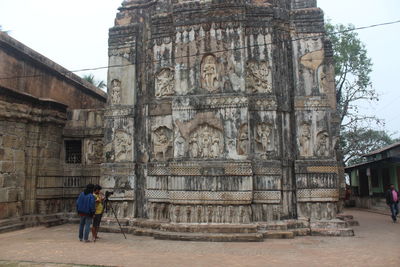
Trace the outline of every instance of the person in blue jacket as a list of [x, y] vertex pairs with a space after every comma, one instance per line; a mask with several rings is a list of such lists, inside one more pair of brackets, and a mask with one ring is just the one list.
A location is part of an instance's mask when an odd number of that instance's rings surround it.
[[88, 184], [83, 192], [81, 192], [78, 198], [76, 203], [77, 211], [80, 217], [79, 236], [80, 241], [90, 242], [89, 238], [89, 234], [94, 214], [95, 214], [95, 199], [93, 195], [94, 185], [92, 184]]

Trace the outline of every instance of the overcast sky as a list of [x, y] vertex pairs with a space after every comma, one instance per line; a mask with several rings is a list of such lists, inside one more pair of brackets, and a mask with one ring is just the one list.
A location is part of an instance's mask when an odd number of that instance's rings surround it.
[[[107, 66], [108, 62], [107, 51], [108, 29], [113, 26], [115, 16], [122, 0], [0, 0], [0, 25], [14, 38], [66, 68], [70, 70]], [[400, 55], [399, 51], [400, 37], [400, 24], [386, 26], [359, 31], [360, 38], [365, 44], [374, 64], [373, 68], [372, 79], [374, 87], [380, 96], [380, 101], [372, 105], [362, 104], [362, 111], [369, 114], [375, 114], [386, 121], [386, 129], [396, 137], [400, 137], [400, 91], [398, 78], [400, 77]], [[326, 18], [330, 18], [333, 23], [353, 24], [357, 27], [392, 21], [400, 20], [400, 0], [318, 0], [318, 6], [324, 10]], [[99, 79], [106, 80], [106, 70], [90, 71]], [[83, 75], [81, 71], [78, 75]]]

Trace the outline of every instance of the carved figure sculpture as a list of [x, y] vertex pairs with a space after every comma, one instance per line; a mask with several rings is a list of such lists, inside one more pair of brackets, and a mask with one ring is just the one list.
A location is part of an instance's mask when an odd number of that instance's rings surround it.
[[162, 126], [153, 131], [153, 137], [154, 155], [156, 158], [159, 153], [163, 154], [162, 155], [162, 160], [166, 160], [166, 155], [169, 148], [172, 147], [171, 133], [171, 130], [166, 127]]
[[317, 50], [308, 53], [302, 56], [300, 59], [301, 64], [309, 70], [313, 80], [312, 83], [312, 87], [319, 87], [318, 83], [322, 82], [321, 81], [321, 77], [319, 78], [318, 79], [319, 73], [319, 69], [323, 61], [324, 57], [324, 51], [322, 50]]
[[238, 140], [237, 151], [239, 155], [246, 155], [248, 152], [249, 141], [248, 136], [248, 128], [247, 124], [243, 124], [240, 128], [239, 131]]
[[156, 74], [155, 81], [155, 96], [158, 97], [169, 96], [174, 94], [175, 93], [174, 88], [174, 73], [171, 69], [167, 68], [165, 68]]
[[319, 132], [317, 135], [317, 148], [316, 152], [317, 156], [320, 156], [325, 157], [329, 155], [329, 149], [328, 151], [329, 145], [329, 136], [328, 132], [324, 130], [324, 131]]
[[246, 80], [247, 86], [252, 93], [271, 93], [272, 91], [271, 85], [268, 79], [269, 73], [269, 68], [268, 63], [264, 61], [258, 62], [253, 61], [249, 61], [247, 64], [247, 71]]
[[301, 124], [299, 141], [300, 145], [300, 156], [309, 156], [311, 155], [310, 146], [311, 133], [310, 132], [310, 126], [308, 123], [303, 123], [302, 126]]
[[215, 57], [212, 55], [208, 55], [203, 58], [201, 69], [201, 85], [202, 87], [210, 92], [213, 92], [218, 90], [218, 80], [217, 65]]
[[121, 82], [119, 80], [115, 79], [111, 82], [112, 89], [111, 90], [111, 104], [115, 105], [116, 104], [120, 104], [121, 100]]
[[87, 154], [87, 159], [88, 163], [101, 163], [102, 156], [103, 150], [103, 143], [101, 139], [97, 139], [99, 140], [88, 140], [88, 146], [87, 144], [88, 149]]
[[132, 138], [129, 134], [122, 130], [118, 130], [115, 135], [114, 145], [115, 155], [115, 161], [124, 161], [131, 160], [132, 158]]
[[199, 152], [198, 137], [196, 132], [192, 137], [189, 142], [190, 152], [190, 156], [194, 158], [197, 158], [199, 156]]
[[211, 156], [214, 158], [217, 158], [220, 151], [219, 138], [218, 136], [214, 136], [212, 140], [211, 152]]
[[255, 140], [259, 145], [261, 147], [261, 151], [263, 152], [267, 152], [269, 149], [269, 145], [271, 141], [271, 125], [265, 123], [261, 123], [256, 126], [256, 136]]
[[204, 124], [197, 128], [191, 135], [189, 143], [190, 152], [190, 156], [196, 158], [196, 157], [205, 158], [219, 158], [221, 151], [221, 132], [214, 128], [206, 124]]

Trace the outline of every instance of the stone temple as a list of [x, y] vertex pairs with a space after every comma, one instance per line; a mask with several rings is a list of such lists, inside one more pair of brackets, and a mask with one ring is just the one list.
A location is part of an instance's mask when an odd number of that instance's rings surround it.
[[[87, 154], [104, 155], [94, 162], [75, 164], [73, 173], [82, 177], [96, 176], [104, 190], [114, 191], [111, 199], [118, 217], [135, 233], [152, 235], [161, 238], [185, 239], [181, 232], [195, 232], [216, 240], [215, 233], [234, 233], [239, 240], [241, 233], [253, 234], [241, 240], [261, 239], [268, 230], [291, 229], [294, 234], [314, 234], [353, 235], [344, 222], [335, 219], [340, 209], [340, 189], [343, 184], [343, 170], [338, 162], [335, 148], [338, 134], [334, 77], [333, 53], [330, 42], [325, 35], [323, 13], [312, 0], [125, 0], [119, 10], [114, 25], [109, 32], [108, 100], [104, 108], [70, 110], [63, 139], [90, 140], [92, 146], [84, 147], [82, 158], [88, 158]], [[70, 203], [63, 211], [64, 215], [73, 213], [74, 191], [62, 190], [63, 196], [48, 187], [39, 189], [47, 193], [47, 198]], [[104, 126], [87, 130], [88, 114], [95, 114]], [[76, 179], [69, 183], [67, 170], [73, 169], [60, 158], [67, 181], [59, 187], [74, 187]], [[70, 192], [67, 200], [64, 192]]]
[[109, 33], [109, 104], [105, 112], [104, 155], [101, 182], [105, 187], [115, 190], [122, 201], [124, 217], [146, 218], [153, 221], [198, 224], [245, 224], [303, 218], [316, 220], [336, 218], [341, 173], [335, 151], [339, 123], [335, 113], [336, 106], [332, 49], [329, 41], [324, 35], [323, 14], [314, 0], [192, 0], [145, 1], [133, 0], [124, 2]]

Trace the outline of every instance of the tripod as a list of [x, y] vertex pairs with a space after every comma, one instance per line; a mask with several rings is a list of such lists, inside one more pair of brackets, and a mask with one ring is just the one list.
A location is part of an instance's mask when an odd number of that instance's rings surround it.
[[120, 230], [123, 235], [125, 239], [127, 239], [125, 234], [117, 217], [115, 211], [112, 206], [110, 202], [109, 204], [109, 198], [108, 200], [109, 195], [107, 195], [108, 192], [106, 192], [106, 199], [105, 197], [104, 203], [105, 211], [108, 212], [108, 208], [110, 208], [120, 228]]

